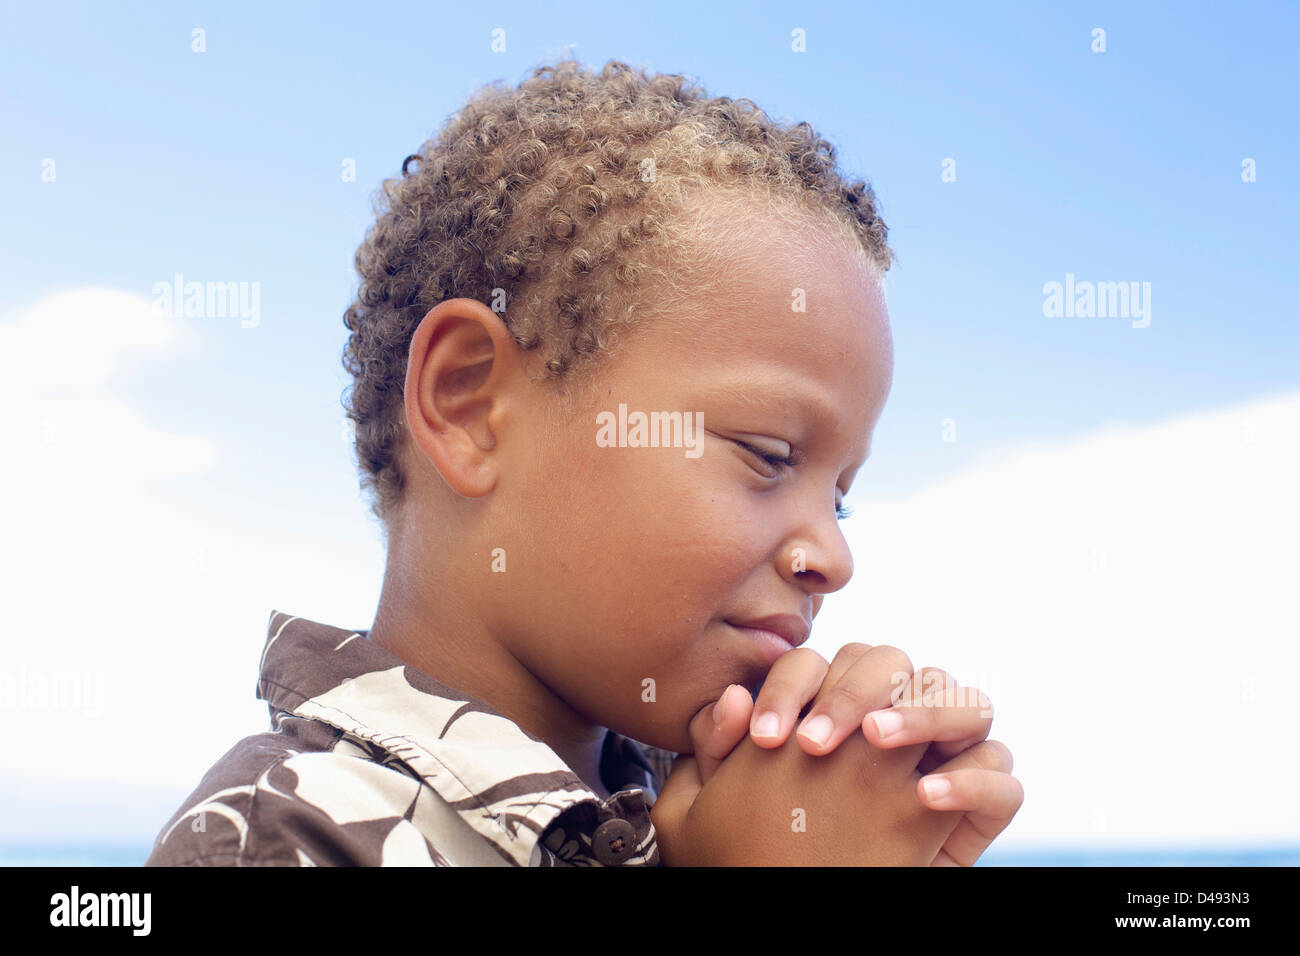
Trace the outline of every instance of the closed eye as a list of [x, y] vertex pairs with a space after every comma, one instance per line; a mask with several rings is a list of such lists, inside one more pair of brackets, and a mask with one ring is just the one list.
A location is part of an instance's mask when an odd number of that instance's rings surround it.
[[787, 457], [776, 456], [743, 442], [737, 441], [736, 443], [771, 466], [778, 469], [782, 467], [792, 468], [798, 465], [802, 459], [793, 454]]
[[[783, 468], [794, 468], [803, 460], [802, 456], [796, 451], [785, 457], [774, 455], [747, 443], [735, 440], [738, 445], [766, 463], [772, 468], [777, 471], [778, 475], [772, 475], [767, 477], [777, 477]], [[836, 507], [836, 520], [843, 520], [853, 515], [853, 509], [840, 505]]]

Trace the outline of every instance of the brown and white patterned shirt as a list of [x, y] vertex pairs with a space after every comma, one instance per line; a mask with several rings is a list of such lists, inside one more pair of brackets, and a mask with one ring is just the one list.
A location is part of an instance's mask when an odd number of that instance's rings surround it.
[[675, 755], [608, 731], [599, 772], [612, 797], [603, 801], [547, 746], [486, 705], [419, 672], [368, 639], [367, 631], [350, 631], [272, 611], [256, 695], [269, 703], [271, 731], [242, 739], [214, 765], [158, 835], [147, 866], [402, 865], [658, 865], [660, 861], [649, 810]]

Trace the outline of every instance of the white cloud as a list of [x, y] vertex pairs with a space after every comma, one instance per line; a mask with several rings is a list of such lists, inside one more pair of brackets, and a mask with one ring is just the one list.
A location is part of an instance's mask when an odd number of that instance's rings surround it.
[[[200, 518], [206, 483], [219, 462], [218, 444], [209, 436], [167, 433], [112, 391], [134, 360], [168, 362], [204, 346], [192, 323], [157, 316], [148, 299], [111, 289], [88, 289], [49, 297], [20, 315], [0, 320], [0, 353], [6, 366], [0, 389], [5, 414], [0, 437], [9, 453], [0, 476], [4, 545], [0, 553], [0, 604], [5, 610], [5, 661], [0, 667], [0, 714], [21, 730], [6, 741], [5, 771], [25, 776], [42, 794], [62, 778], [80, 788], [99, 778], [114, 792], [162, 786], [189, 792], [207, 768], [241, 736], [266, 729], [266, 706], [252, 695], [268, 616], [274, 606], [298, 613], [297, 595], [324, 595], [310, 610], [349, 619], [341, 608], [373, 607], [373, 581], [347, 581], [336, 555], [313, 554], [274, 539], [274, 528], [259, 536], [254, 518], [240, 514], [220, 522]], [[113, 807], [89, 803], [75, 824], [59, 811], [69, 830], [94, 831], [98, 812], [104, 832], [119, 832]], [[30, 823], [11, 821], [0, 834], [30, 832]]]
[[0, 322], [0, 353], [4, 358], [4, 374], [0, 381], [0, 398], [7, 413], [0, 432], [8, 449], [24, 449], [3, 478], [6, 506], [20, 508], [23, 502], [59, 501], [59, 510], [49, 518], [57, 520], [66, 508], [75, 512], [91, 501], [123, 493], [153, 479], [200, 473], [214, 464], [216, 449], [209, 440], [160, 432], [108, 390], [111, 377], [129, 358], [141, 355], [156, 359], [171, 358], [194, 350], [199, 343], [191, 325], [158, 316], [146, 298], [107, 288], [89, 288], [50, 296], [11, 320]]
[[17, 394], [45, 393], [65, 389], [83, 393], [101, 388], [127, 355], [142, 354], [163, 357], [194, 348], [197, 343], [192, 326], [160, 315], [147, 298], [111, 288], [91, 287], [48, 296], [16, 317], [0, 324], [0, 353], [6, 357], [6, 379], [3, 386]]
[[1290, 683], [1300, 666], [1296, 604], [1300, 531], [1300, 392], [1148, 425], [1108, 427], [1056, 446], [1026, 448], [897, 503], [865, 504], [847, 528], [857, 567], [847, 591], [829, 598], [817, 621], [815, 645], [827, 657], [846, 640], [898, 645], [917, 666], [939, 666], [990, 694], [996, 710], [992, 736], [1010, 745], [1027, 795], [1023, 808], [1001, 843], [1074, 842], [1100, 844], [1247, 842], [1300, 837], [1300, 772], [1290, 758], [1294, 716]]

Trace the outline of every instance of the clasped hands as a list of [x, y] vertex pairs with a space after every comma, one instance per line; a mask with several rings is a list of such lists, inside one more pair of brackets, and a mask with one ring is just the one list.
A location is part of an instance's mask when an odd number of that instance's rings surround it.
[[729, 685], [717, 702], [701, 709], [689, 724], [694, 753], [678, 757], [651, 812], [663, 864], [670, 865], [972, 865], [1021, 808], [1024, 788], [1011, 774], [1012, 754], [1004, 744], [988, 739], [993, 707], [986, 694], [960, 685], [944, 671], [928, 667], [915, 672], [905, 653], [892, 646], [854, 643], [844, 646], [830, 663], [810, 648], [794, 648], [775, 661], [755, 701], [743, 686]]

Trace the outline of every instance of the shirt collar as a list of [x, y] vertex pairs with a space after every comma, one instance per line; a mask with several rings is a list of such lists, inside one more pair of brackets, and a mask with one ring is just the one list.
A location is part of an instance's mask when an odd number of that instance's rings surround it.
[[404, 762], [446, 801], [466, 823], [517, 865], [536, 863], [542, 844], [569, 862], [609, 862], [609, 852], [593, 844], [594, 837], [612, 832], [608, 821], [621, 818], [633, 824], [613, 826], [621, 835], [619, 864], [658, 862], [645, 792], [652, 804], [658, 781], [638, 743], [608, 731], [599, 764], [602, 780], [613, 796], [602, 802], [553, 750], [489, 706], [422, 673], [368, 639], [368, 633], [338, 628], [273, 610], [261, 659], [257, 696], [268, 703], [274, 727], [277, 711], [317, 720], [377, 746]]

